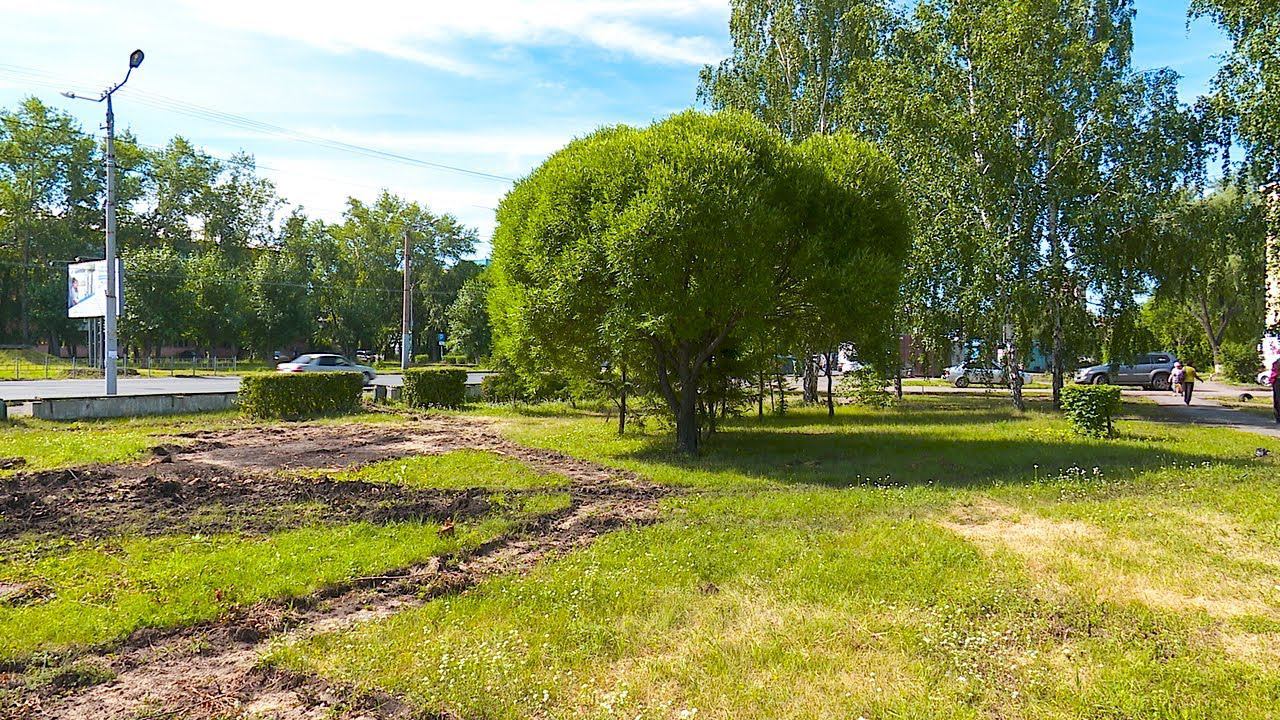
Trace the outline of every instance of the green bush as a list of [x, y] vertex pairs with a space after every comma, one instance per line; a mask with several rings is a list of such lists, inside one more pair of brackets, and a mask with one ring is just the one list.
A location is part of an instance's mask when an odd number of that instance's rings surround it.
[[1069, 385], [1062, 389], [1061, 402], [1063, 412], [1075, 431], [1081, 434], [1097, 437], [1110, 437], [1113, 433], [1113, 418], [1120, 406], [1121, 390], [1119, 386], [1105, 385]]
[[443, 361], [445, 364], [456, 365], [462, 365], [468, 362], [467, 355], [450, 353], [443, 356]]
[[431, 407], [453, 408], [460, 407], [465, 401], [467, 371], [465, 369], [437, 366], [432, 367], [412, 368], [404, 372], [403, 398], [410, 407], [424, 408]]
[[1255, 343], [1229, 342], [1223, 344], [1220, 348], [1220, 357], [1222, 364], [1223, 374], [1226, 380], [1241, 383], [1255, 383], [1257, 372], [1263, 368], [1262, 360]]
[[889, 382], [888, 378], [883, 374], [870, 368], [864, 368], [845, 375], [839, 382], [836, 388], [837, 393], [851, 402], [858, 405], [883, 408], [888, 407], [896, 403], [896, 396], [886, 389]]
[[322, 415], [354, 412], [359, 410], [365, 378], [360, 373], [348, 372], [277, 373], [264, 372], [247, 374], [242, 379], [238, 396], [241, 412], [247, 416], [263, 419], [294, 419]]
[[508, 402], [527, 402], [529, 395], [523, 384], [516, 374], [508, 370], [496, 372], [484, 377], [481, 382], [481, 397], [487, 402], [495, 403]]

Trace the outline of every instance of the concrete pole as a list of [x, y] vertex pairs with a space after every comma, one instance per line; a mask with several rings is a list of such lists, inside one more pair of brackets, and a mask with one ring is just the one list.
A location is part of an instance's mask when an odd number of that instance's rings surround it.
[[107, 286], [105, 290], [104, 355], [105, 394], [111, 396], [117, 395], [117, 360], [118, 354], [117, 331], [118, 283], [116, 261], [116, 192], [114, 140], [114, 118], [111, 93], [106, 95], [106, 244], [105, 253]]

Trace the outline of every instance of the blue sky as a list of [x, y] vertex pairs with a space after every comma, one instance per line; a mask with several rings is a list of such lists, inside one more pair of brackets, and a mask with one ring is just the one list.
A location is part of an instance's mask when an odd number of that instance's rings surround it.
[[[59, 89], [98, 90], [119, 77], [133, 48], [144, 48], [148, 58], [116, 101], [118, 125], [131, 127], [143, 143], [159, 145], [175, 134], [183, 134], [215, 155], [225, 156], [242, 149], [251, 152], [285, 198], [319, 217], [336, 220], [348, 195], [371, 199], [383, 187], [475, 225], [486, 242], [493, 227], [493, 209], [509, 185], [504, 181], [361, 156], [262, 132], [233, 119], [214, 120], [201, 107], [332, 139], [500, 176], [519, 177], [571, 138], [611, 123], [641, 124], [693, 105], [699, 68], [727, 53], [728, 0], [485, 1], [447, 2], [442, 0], [341, 2], [290, 0], [172, 0], [168, 2], [48, 0], [0, 1], [0, 107], [32, 94], [81, 118], [87, 130], [101, 125], [100, 107], [60, 97]], [[1184, 1], [1137, 0], [1135, 61], [1139, 68], [1169, 66], [1184, 76], [1182, 95], [1188, 101], [1205, 90], [1226, 42], [1210, 24], [1199, 22], [1187, 28]]]

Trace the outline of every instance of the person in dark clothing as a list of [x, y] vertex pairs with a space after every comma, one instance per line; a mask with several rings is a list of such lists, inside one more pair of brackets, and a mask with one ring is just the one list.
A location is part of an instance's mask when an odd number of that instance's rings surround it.
[[1276, 423], [1280, 425], [1280, 357], [1277, 357], [1271, 364], [1269, 376], [1269, 381], [1272, 387], [1273, 399], [1273, 409]]
[[1189, 405], [1191, 402], [1195, 384], [1198, 379], [1197, 370], [1189, 363], [1184, 365], [1183, 370], [1182, 389], [1184, 404]]

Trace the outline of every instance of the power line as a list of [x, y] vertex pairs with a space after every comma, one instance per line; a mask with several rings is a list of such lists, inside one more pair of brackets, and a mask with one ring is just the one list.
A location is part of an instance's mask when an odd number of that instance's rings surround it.
[[[516, 182], [516, 178], [429, 160], [334, 139], [261, 121], [158, 94], [132, 88], [124, 91], [143, 105], [216, 123], [326, 148], [379, 159], [463, 174], [474, 177], [510, 183]], [[45, 87], [53, 87], [60, 78], [43, 71], [10, 64], [0, 64], [0, 74], [8, 74]]]

